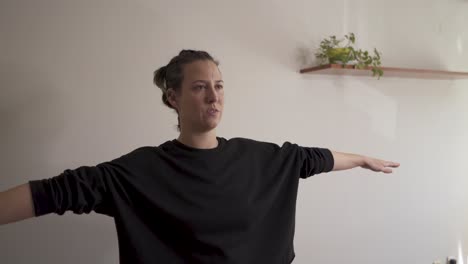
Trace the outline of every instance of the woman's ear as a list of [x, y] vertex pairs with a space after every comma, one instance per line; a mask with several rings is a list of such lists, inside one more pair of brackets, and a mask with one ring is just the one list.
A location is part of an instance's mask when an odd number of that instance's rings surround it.
[[172, 107], [178, 111], [178, 103], [177, 103], [175, 90], [171, 88], [170, 87], [167, 91], [167, 97], [168, 101]]

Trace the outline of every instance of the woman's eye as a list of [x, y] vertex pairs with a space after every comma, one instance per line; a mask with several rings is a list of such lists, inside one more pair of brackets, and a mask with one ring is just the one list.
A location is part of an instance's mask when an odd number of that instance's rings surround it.
[[223, 86], [222, 85], [218, 85], [217, 88], [219, 89], [223, 89]]
[[200, 90], [204, 88], [204, 86], [200, 85], [194, 87], [198, 90]]

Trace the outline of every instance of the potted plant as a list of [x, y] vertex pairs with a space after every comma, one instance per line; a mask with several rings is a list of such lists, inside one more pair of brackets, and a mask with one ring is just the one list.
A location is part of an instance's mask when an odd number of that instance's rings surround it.
[[355, 68], [362, 69], [370, 68], [374, 76], [378, 76], [379, 80], [383, 73], [383, 71], [380, 66], [381, 64], [381, 53], [374, 48], [374, 55], [370, 55], [368, 51], [364, 51], [360, 49], [356, 49], [353, 45], [355, 44], [355, 36], [353, 32], [348, 35], [344, 35], [347, 42], [345, 46], [339, 46], [345, 39], [337, 39], [336, 36], [331, 36], [322, 40], [319, 48], [315, 55], [317, 59], [319, 59], [322, 64], [340, 64], [344, 67], [346, 65], [354, 65]]

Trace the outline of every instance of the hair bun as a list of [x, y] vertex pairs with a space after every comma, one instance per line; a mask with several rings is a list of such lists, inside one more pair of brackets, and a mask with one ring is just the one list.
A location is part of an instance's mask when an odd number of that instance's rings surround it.
[[167, 66], [163, 66], [154, 72], [154, 78], [153, 80], [154, 84], [164, 91], [168, 90], [167, 89], [166, 84], [166, 80]]

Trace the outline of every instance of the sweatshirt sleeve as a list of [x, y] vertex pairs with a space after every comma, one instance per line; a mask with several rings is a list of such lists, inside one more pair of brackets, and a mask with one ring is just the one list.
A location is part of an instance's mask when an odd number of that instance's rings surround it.
[[322, 173], [331, 171], [334, 165], [334, 161], [333, 156], [330, 150], [325, 148], [307, 147], [298, 146], [299, 150], [299, 156], [301, 168], [300, 171], [300, 177], [304, 179], [314, 175]]
[[51, 213], [62, 215], [67, 211], [72, 211], [76, 214], [88, 214], [93, 210], [100, 213], [112, 216], [112, 202], [110, 199], [109, 190], [112, 185], [112, 179], [116, 174], [115, 165], [111, 162], [106, 162], [93, 166], [82, 166], [73, 170], [68, 169], [59, 175], [48, 179], [34, 180], [29, 181], [31, 191], [33, 200], [35, 216], [39, 216]]

